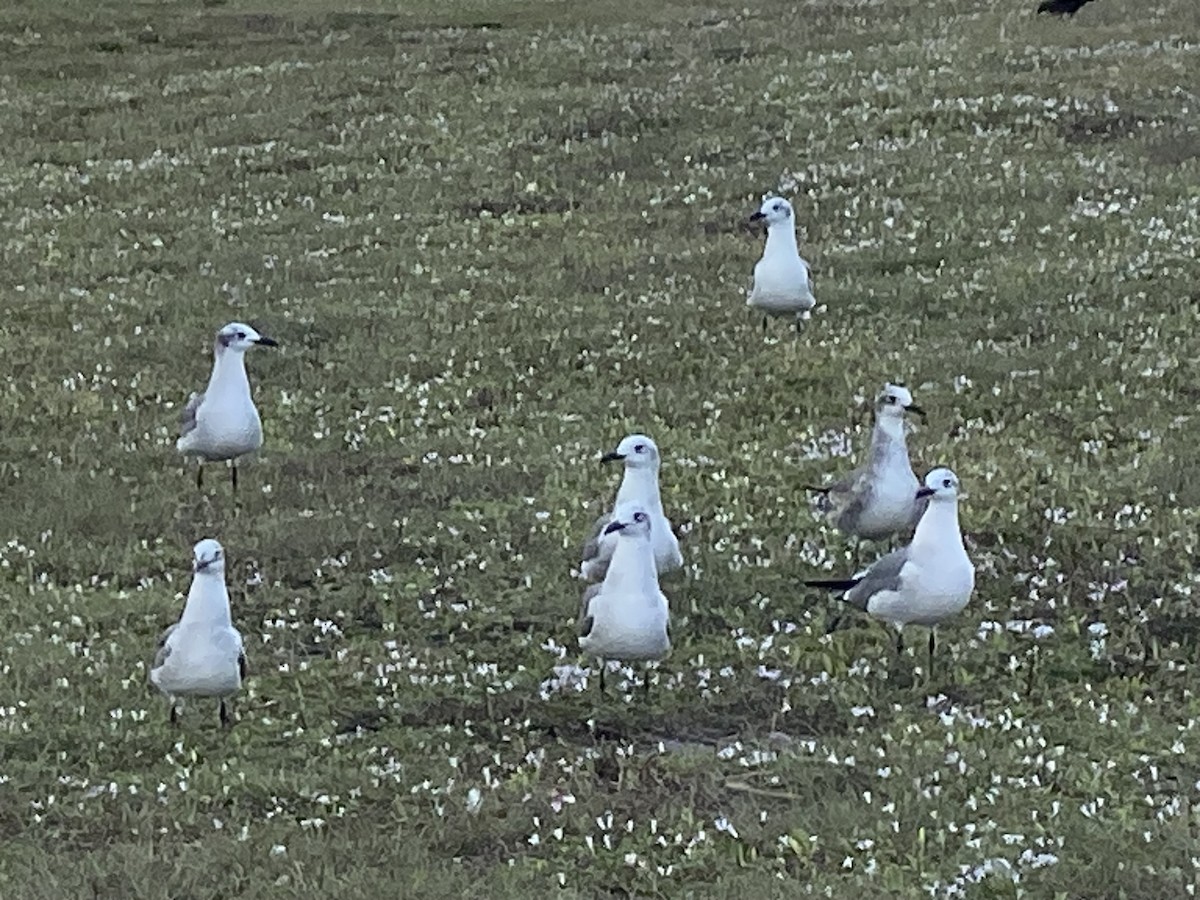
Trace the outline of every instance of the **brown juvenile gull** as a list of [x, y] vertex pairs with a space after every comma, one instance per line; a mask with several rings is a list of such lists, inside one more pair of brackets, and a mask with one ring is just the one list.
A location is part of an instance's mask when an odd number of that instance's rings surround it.
[[828, 485], [807, 487], [821, 495], [821, 506], [838, 530], [850, 536], [873, 541], [889, 538], [914, 526], [924, 509], [924, 503], [916, 497], [920, 484], [912, 468], [906, 444], [905, 416], [909, 411], [925, 417], [924, 411], [914, 403], [911, 393], [904, 386], [887, 383], [876, 400], [876, 417], [866, 464]]

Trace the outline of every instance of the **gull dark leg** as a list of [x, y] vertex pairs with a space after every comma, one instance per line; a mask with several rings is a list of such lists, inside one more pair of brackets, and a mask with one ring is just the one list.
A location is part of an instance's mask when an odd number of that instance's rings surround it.
[[768, 327], [768, 317], [764, 315], [763, 320], [763, 324], [762, 328], [764, 335], [767, 331]]
[[649, 698], [650, 692], [650, 668], [648, 665], [644, 668], [643, 686], [645, 698]]
[[902, 656], [904, 651], [904, 647], [903, 634], [902, 630], [898, 629], [896, 637], [896, 651], [898, 656]]
[[170, 722], [173, 726], [178, 725], [179, 716], [177, 707], [172, 701], [170, 711]]
[[601, 693], [604, 694], [606, 689], [605, 684], [605, 663], [602, 659], [599, 663], [599, 688]]
[[934, 656], [936, 641], [936, 631], [932, 627], [930, 630], [928, 644], [929, 661], [928, 672], [928, 677], [932, 677]]
[[219, 714], [221, 725], [224, 727], [230, 727], [231, 721], [225, 700], [221, 699], [219, 702]]
[[238, 489], [238, 471], [236, 462], [231, 464], [231, 481], [233, 493], [236, 494]]
[[203, 485], [202, 483], [203, 479], [203, 462], [198, 463], [196, 481], [197, 489], [202, 489]]

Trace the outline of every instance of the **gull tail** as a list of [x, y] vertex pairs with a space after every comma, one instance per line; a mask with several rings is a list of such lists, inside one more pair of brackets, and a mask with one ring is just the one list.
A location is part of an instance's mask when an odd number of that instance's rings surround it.
[[847, 591], [859, 584], [862, 579], [858, 577], [853, 578], [839, 579], [811, 580], [804, 580], [803, 584], [810, 587], [814, 587], [826, 589], [833, 591]]

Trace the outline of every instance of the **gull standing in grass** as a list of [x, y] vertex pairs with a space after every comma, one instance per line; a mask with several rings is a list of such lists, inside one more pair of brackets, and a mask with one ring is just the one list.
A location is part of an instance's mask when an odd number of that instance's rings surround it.
[[876, 400], [876, 417], [866, 464], [847, 475], [825, 486], [807, 486], [821, 495], [821, 506], [839, 530], [851, 536], [873, 541], [887, 538], [911, 528], [919, 520], [925, 503], [918, 499], [919, 482], [911, 466], [906, 442], [905, 416], [908, 411], [924, 417], [926, 413], [913, 402], [912, 394], [904, 386], [887, 383]]
[[[654, 558], [659, 575], [683, 566], [683, 559], [670, 522], [664, 514], [659, 487], [660, 454], [655, 442], [645, 435], [635, 434], [625, 437], [614, 451], [603, 455], [601, 462], [624, 461], [624, 475], [613, 505], [614, 509], [626, 504], [634, 504], [645, 510], [651, 518], [653, 526], [651, 537]], [[610, 511], [597, 519], [583, 548], [580, 575], [586, 581], [598, 581], [604, 578], [617, 544], [616, 532], [606, 530], [614, 517]]]
[[218, 697], [220, 721], [225, 726], [231, 724], [225, 699], [238, 691], [248, 671], [241, 634], [232, 625], [229, 598], [225, 582], [225, 559], [221, 544], [211, 538], [195, 544], [192, 582], [180, 620], [163, 633], [149, 675], [150, 682], [171, 699], [171, 724], [178, 722], [177, 699], [187, 697]]
[[813, 308], [816, 302], [811, 290], [811, 276], [808, 264], [799, 254], [792, 206], [785, 198], [773, 197], [763, 202], [759, 211], [749, 217], [752, 222], [766, 222], [767, 236], [762, 258], [755, 264], [753, 284], [746, 304], [764, 312], [763, 328], [767, 327], [768, 316], [794, 316], [797, 332], [800, 328], [803, 315]]
[[255, 346], [277, 347], [277, 342], [260, 334], [250, 326], [235, 322], [225, 326], [217, 333], [214, 346], [214, 366], [205, 392], [191, 394], [183, 412], [177, 450], [186, 456], [198, 456], [197, 488], [202, 487], [203, 462], [230, 460], [232, 488], [236, 493], [238, 481], [237, 459], [261, 448], [263, 439], [261, 421], [252, 397], [245, 366], [244, 352]]
[[931, 673], [935, 644], [934, 626], [965, 608], [974, 589], [974, 567], [965, 550], [958, 517], [959, 480], [947, 467], [930, 471], [916, 496], [928, 499], [928, 506], [917, 525], [911, 543], [882, 557], [860, 575], [844, 579], [804, 581], [806, 585], [845, 592], [842, 600], [874, 617], [895, 625], [897, 629], [897, 652], [903, 651], [903, 626], [911, 624], [929, 627], [929, 660]]
[[[662, 660], [670, 650], [668, 601], [660, 589], [653, 545], [655, 518], [649, 510], [634, 504], [619, 505], [603, 533], [615, 539], [616, 546], [602, 583], [589, 586], [584, 593], [578, 618], [580, 647], [586, 653], [596, 658], [600, 666], [600, 689], [604, 692], [604, 666], [607, 659], [629, 662]], [[649, 692], [649, 672], [647, 668], [644, 678], [644, 690]]]

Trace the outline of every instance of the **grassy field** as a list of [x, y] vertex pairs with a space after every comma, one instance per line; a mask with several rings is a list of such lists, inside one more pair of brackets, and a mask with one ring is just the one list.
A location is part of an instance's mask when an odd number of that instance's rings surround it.
[[[1192, 0], [1092, 3], [1070, 22], [1034, 17], [1035, 0], [966, 3], [766, 0], [751, 4], [550, 0], [339, 4], [274, 0], [14, 0], [0, 9], [0, 341], [6, 373], [0, 399], [0, 897], [25, 898], [476, 897], [1174, 898], [1194, 895], [1200, 874], [1196, 421], [1200, 312], [1200, 7]], [[859, 620], [826, 636], [837, 600], [798, 587], [802, 578], [846, 569], [852, 547], [811, 512], [802, 485], [844, 470], [866, 442], [869, 399], [885, 379], [905, 380], [931, 416], [909, 441], [919, 468], [951, 464], [969, 495], [961, 510], [978, 576], [972, 605], [942, 632], [938, 666], [926, 672], [920, 640], [899, 660], [883, 627]], [[556, 667], [575, 665], [576, 549], [618, 475], [595, 461], [629, 430], [645, 430], [663, 447], [666, 509], [682, 530], [687, 571], [668, 579], [674, 649], [644, 701], [626, 673], [608, 693], [555, 689]], [[211, 704], [190, 705], [178, 730], [144, 680], [157, 634], [180, 610], [194, 541], [211, 535], [227, 546], [234, 608], [254, 674], [225, 733]], [[228, 320], [249, 321], [282, 343], [249, 359], [267, 437], [236, 506], [217, 470], [201, 494], [173, 448], [180, 405], [207, 378], [212, 333]], [[781, 321], [764, 333], [743, 297], [762, 240], [743, 221], [774, 190], [794, 199], [821, 309], [797, 341]]]

